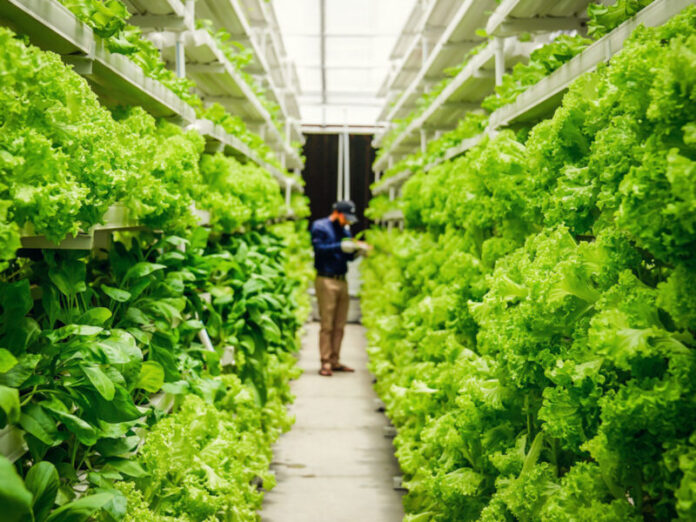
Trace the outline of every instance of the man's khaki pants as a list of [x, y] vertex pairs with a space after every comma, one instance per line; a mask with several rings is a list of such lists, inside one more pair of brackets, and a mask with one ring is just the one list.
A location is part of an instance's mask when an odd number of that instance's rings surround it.
[[330, 364], [335, 367], [339, 362], [340, 349], [349, 308], [349, 298], [347, 282], [339, 280], [317, 276], [315, 286], [320, 316], [320, 332], [319, 336], [320, 354], [322, 364]]

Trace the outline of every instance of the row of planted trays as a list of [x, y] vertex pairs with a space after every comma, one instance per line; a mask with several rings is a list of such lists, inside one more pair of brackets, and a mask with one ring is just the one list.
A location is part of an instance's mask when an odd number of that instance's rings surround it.
[[[396, 429], [395, 447], [404, 478], [407, 521], [561, 521], [696, 520], [696, 131], [696, 6], [690, 5], [660, 27], [638, 27], [609, 63], [578, 77], [550, 118], [484, 135], [456, 159], [442, 159], [442, 140], [414, 160], [415, 170], [394, 202], [402, 212], [406, 230], [373, 229], [367, 234], [375, 253], [365, 260], [362, 308], [370, 342], [371, 368], [377, 377], [376, 388]], [[519, 69], [517, 89], [510, 78], [496, 96], [508, 99], [525, 84], [523, 73], [544, 73], [538, 63], [533, 70]], [[486, 116], [471, 115], [459, 127], [465, 138], [482, 133]], [[384, 212], [385, 200], [375, 199], [371, 211]]]
[[293, 353], [298, 347], [298, 331], [309, 311], [306, 290], [312, 271], [306, 227], [307, 199], [297, 191], [286, 203], [277, 180], [262, 166], [207, 150], [205, 138], [197, 131], [152, 116], [139, 107], [104, 106], [85, 80], [54, 54], [40, 50], [9, 29], [0, 29], [0, 370], [0, 503], [3, 521], [152, 520], [254, 520], [263, 495], [275, 482], [269, 469], [271, 443], [293, 423], [284, 406], [291, 398], [287, 382], [298, 375]]

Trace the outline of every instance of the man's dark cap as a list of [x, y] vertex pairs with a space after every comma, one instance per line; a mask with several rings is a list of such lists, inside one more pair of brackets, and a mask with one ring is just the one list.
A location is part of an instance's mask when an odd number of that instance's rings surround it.
[[333, 209], [343, 214], [348, 222], [352, 224], [358, 221], [356, 214], [356, 207], [353, 201], [349, 200], [342, 200], [344, 201], [339, 201], [333, 204]]

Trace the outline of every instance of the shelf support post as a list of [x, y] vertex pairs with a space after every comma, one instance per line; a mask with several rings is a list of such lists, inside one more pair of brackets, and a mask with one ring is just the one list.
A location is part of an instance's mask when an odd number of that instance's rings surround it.
[[194, 26], [195, 18], [195, 0], [186, 0], [185, 7], [185, 24], [186, 28], [191, 28]]
[[501, 85], [503, 76], [505, 72], [504, 38], [499, 37], [495, 37], [495, 46], [494, 50], [495, 54], [495, 68], [496, 86]]
[[177, 77], [182, 78], [186, 78], [186, 67], [185, 50], [185, 46], [182, 33], [178, 33], [176, 37], [175, 52], [176, 67], [176, 71]]
[[344, 175], [343, 170], [344, 162], [343, 158], [344, 152], [343, 146], [344, 147], [343, 135], [340, 132], [337, 137], [338, 137], [338, 168], [337, 191], [337, 201], [343, 200], [343, 177]]
[[290, 178], [286, 178], [285, 181], [285, 199], [287, 214], [290, 214], [292, 209], [291, 208], [291, 198], [292, 186], [292, 182]]
[[346, 127], [343, 137], [344, 141], [344, 184], [344, 199], [349, 200], [350, 198], [350, 136], [348, 131]]

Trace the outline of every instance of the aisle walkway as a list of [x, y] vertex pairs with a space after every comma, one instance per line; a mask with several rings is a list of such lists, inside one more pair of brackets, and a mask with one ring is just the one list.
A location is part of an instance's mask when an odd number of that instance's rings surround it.
[[273, 466], [279, 483], [266, 497], [261, 515], [264, 522], [399, 522], [403, 517], [400, 494], [392, 488], [392, 477], [399, 474], [398, 465], [393, 455], [391, 440], [383, 437], [383, 427], [388, 423], [383, 414], [375, 411], [374, 402], [376, 395], [372, 388], [372, 377], [366, 369], [365, 334], [362, 326], [348, 325], [343, 346], [344, 362], [357, 370], [355, 374], [336, 374], [329, 378], [318, 376], [318, 323], [311, 323], [307, 329], [299, 364], [306, 372], [292, 386], [297, 399], [290, 411], [298, 418], [293, 429], [282, 437], [274, 449], [275, 458]]

